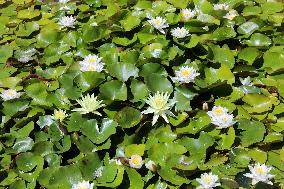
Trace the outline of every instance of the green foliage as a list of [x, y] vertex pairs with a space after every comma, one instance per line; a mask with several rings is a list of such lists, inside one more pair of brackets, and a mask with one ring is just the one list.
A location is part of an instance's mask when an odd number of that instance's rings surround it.
[[[270, 173], [276, 176], [271, 179], [275, 188], [284, 188], [284, 143], [283, 139], [284, 127], [284, 34], [283, 30], [284, 18], [284, 3], [280, 0], [213, 0], [81, 0], [58, 1], [46, 0], [0, 0], [0, 98], [1, 102], [0, 147], [0, 188], [18, 189], [25, 188], [68, 189], [84, 180], [93, 184], [95, 188], [161, 189], [194, 188], [201, 185], [197, 180], [202, 174], [211, 172], [219, 177], [220, 188], [271, 188], [266, 183], [259, 183], [255, 186], [244, 174], [249, 172], [248, 166], [259, 163], [274, 167]], [[228, 110], [223, 121], [213, 116], [211, 110], [219, 106]], [[86, 114], [75, 113], [75, 108], [86, 109]], [[173, 32], [177, 27], [182, 28], [189, 33]], [[193, 10], [192, 15], [182, 13], [185, 8]], [[83, 101], [87, 94], [93, 94], [94, 98]], [[222, 3], [226, 5], [221, 11], [216, 4]], [[158, 17], [164, 19], [165, 24], [158, 26], [164, 21], [152, 20]], [[230, 120], [230, 116], [234, 117], [230, 124], [226, 125]], [[155, 125], [150, 123], [157, 118]]]

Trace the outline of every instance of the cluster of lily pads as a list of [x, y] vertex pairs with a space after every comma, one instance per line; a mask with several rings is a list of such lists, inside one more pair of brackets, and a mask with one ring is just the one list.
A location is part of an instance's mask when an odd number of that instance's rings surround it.
[[76, 189], [110, 188], [153, 189], [196, 188], [200, 189], [223, 188], [284, 188], [284, 144], [283, 140], [284, 124], [284, 33], [283, 29], [284, 15], [284, 3], [280, 0], [83, 0], [0, 0], [0, 96], [1, 100], [0, 149], [0, 188], [17, 189], [21, 188]]

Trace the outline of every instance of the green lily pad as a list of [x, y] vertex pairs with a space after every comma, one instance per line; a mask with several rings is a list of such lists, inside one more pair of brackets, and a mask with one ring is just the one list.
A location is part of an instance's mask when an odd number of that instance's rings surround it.
[[265, 131], [265, 127], [263, 123], [256, 121], [251, 121], [244, 119], [243, 119], [239, 121], [238, 129], [239, 129], [243, 130], [240, 137], [242, 146], [247, 147], [255, 143], [262, 141], [266, 130]]
[[129, 128], [133, 127], [139, 123], [141, 121], [142, 117], [141, 112], [138, 110], [134, 108], [130, 107], [124, 107], [124, 108], [120, 110], [120, 111], [116, 113], [115, 118], [115, 119], [122, 128]]
[[107, 82], [101, 85], [100, 87], [101, 97], [108, 100], [122, 100], [122, 101], [127, 99], [127, 89], [125, 84], [117, 80], [114, 80]]

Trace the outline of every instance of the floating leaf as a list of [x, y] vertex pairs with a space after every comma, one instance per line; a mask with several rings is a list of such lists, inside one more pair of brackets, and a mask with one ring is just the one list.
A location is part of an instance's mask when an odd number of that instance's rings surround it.
[[137, 77], [138, 75], [139, 70], [133, 64], [125, 63], [116, 63], [108, 66], [108, 70], [112, 76], [113, 76], [124, 82], [128, 80], [129, 78], [133, 76], [133, 77]]
[[121, 82], [116, 80], [112, 80], [112, 81], [107, 82], [103, 84], [100, 86], [100, 90], [102, 98], [112, 100], [126, 100], [127, 98], [127, 89], [125, 84]]
[[139, 123], [142, 118], [141, 112], [138, 110], [134, 108], [130, 107], [124, 107], [124, 108], [120, 110], [120, 111], [116, 113], [115, 118], [115, 119], [122, 128], [129, 128], [133, 127]]
[[264, 135], [265, 131], [265, 127], [263, 123], [256, 121], [251, 121], [244, 119], [239, 121], [238, 129], [244, 130], [241, 133], [240, 140], [241, 138], [241, 144], [245, 147], [249, 146], [257, 142], [259, 142], [263, 140]]

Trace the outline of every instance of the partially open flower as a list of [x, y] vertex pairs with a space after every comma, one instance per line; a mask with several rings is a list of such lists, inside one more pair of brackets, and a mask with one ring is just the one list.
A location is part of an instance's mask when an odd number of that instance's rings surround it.
[[182, 9], [181, 12], [182, 19], [183, 21], [187, 21], [192, 18], [196, 15], [196, 11], [195, 10], [187, 9]]
[[94, 187], [94, 183], [89, 183], [89, 181], [87, 181], [83, 180], [83, 181], [76, 184], [73, 184], [71, 188], [72, 189], [93, 189]]
[[165, 34], [164, 30], [163, 29], [168, 27], [169, 25], [167, 23], [166, 19], [165, 19], [161, 17], [155, 17], [157, 18], [152, 18], [149, 20], [148, 21], [151, 25], [157, 29], [162, 33]]
[[109, 160], [109, 164], [110, 164], [114, 162], [117, 164], [115, 165], [122, 165], [121, 161], [119, 160], [121, 159], [111, 159]]
[[207, 173], [202, 174], [200, 178], [195, 179], [200, 183], [200, 187], [199, 185], [196, 189], [211, 189], [213, 188], [221, 185], [222, 184], [218, 183], [217, 184], [218, 178], [219, 180], [218, 175], [211, 174], [213, 173], [211, 171], [209, 174]]
[[151, 171], [155, 172], [157, 168], [157, 166], [154, 161], [150, 160], [146, 163], [145, 164], [146, 168], [150, 170]]
[[174, 115], [170, 110], [170, 109], [175, 103], [175, 101], [171, 100], [171, 102], [167, 102], [169, 101], [169, 97], [168, 93], [160, 93], [159, 91], [153, 96], [150, 95], [147, 100], [144, 101], [149, 105], [151, 106], [146, 109], [147, 110], [142, 111], [142, 114], [147, 114], [154, 113], [152, 124], [153, 125], [156, 123], [159, 117], [160, 116], [164, 118], [164, 119], [167, 123], [169, 122], [166, 115], [170, 115], [174, 116]]
[[70, 1], [68, 0], [59, 0], [59, 3], [64, 4], [68, 3]]
[[132, 155], [130, 159], [129, 158], [129, 163], [130, 167], [134, 168], [139, 169], [142, 167], [143, 163], [142, 157], [139, 155]]
[[192, 67], [187, 66], [183, 66], [177, 71], [175, 71], [175, 75], [177, 76], [172, 78], [174, 82], [187, 83], [194, 82], [195, 77], [199, 76], [200, 74]]
[[222, 3], [218, 4], [214, 4], [213, 8], [215, 9], [213, 10], [229, 10], [229, 5], [225, 3]]
[[249, 75], [248, 77], [244, 78], [240, 78], [240, 83], [241, 81], [242, 85], [251, 86], [252, 84], [251, 83], [251, 79]]
[[177, 27], [177, 28], [171, 30], [171, 32], [172, 36], [178, 38], [182, 38], [186, 37], [190, 35], [188, 30], [186, 28], [182, 27], [181, 28]]
[[275, 176], [276, 175], [272, 175], [268, 173], [272, 170], [272, 167], [269, 167], [264, 164], [260, 165], [260, 163], [258, 163], [253, 166], [251, 166], [249, 165], [248, 167], [251, 173], [247, 173], [243, 175], [250, 178], [252, 178], [252, 185], [254, 185], [258, 183], [258, 182], [262, 182], [272, 185], [274, 184], [269, 180]]
[[102, 176], [104, 168], [105, 167], [101, 166], [97, 168], [94, 173], [94, 178], [97, 178]]
[[8, 89], [3, 91], [2, 92], [0, 95], [4, 101], [12, 100], [18, 98], [22, 95], [22, 93], [15, 91], [17, 90], [12, 89]]
[[101, 103], [104, 101], [97, 100], [97, 97], [94, 97], [94, 94], [91, 95], [87, 94], [84, 98], [82, 95], [81, 100], [77, 100], [77, 101], [81, 106], [81, 108], [76, 108], [73, 110], [71, 111], [76, 111], [82, 114], [93, 113], [101, 116], [101, 114], [97, 111], [96, 110], [106, 105]]
[[222, 18], [230, 19], [228, 20], [233, 20], [237, 15], [238, 17], [238, 14], [236, 10], [231, 10]]
[[60, 109], [58, 110], [54, 110], [54, 112], [53, 116], [55, 120], [59, 120], [61, 123], [67, 116], [66, 111]]

